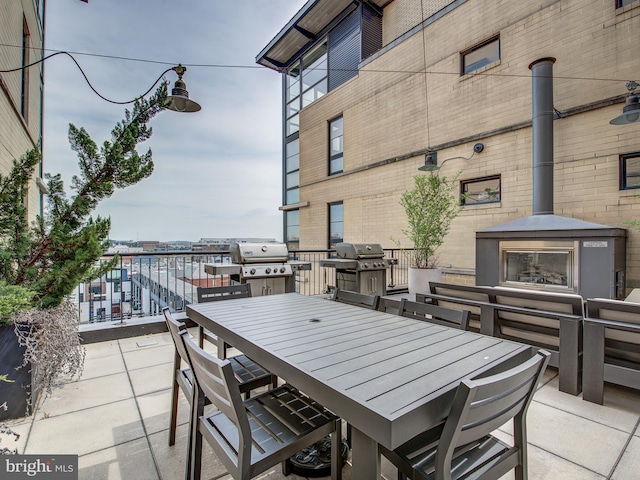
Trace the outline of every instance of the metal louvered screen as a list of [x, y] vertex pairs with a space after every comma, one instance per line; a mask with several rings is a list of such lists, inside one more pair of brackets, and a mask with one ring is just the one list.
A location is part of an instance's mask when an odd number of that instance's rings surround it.
[[382, 18], [366, 6], [363, 6], [362, 17], [362, 51], [361, 60], [364, 60], [377, 51], [382, 47]]
[[358, 73], [358, 65], [361, 59], [361, 54], [360, 41], [361, 37], [360, 26], [360, 10], [358, 9], [351, 14], [334, 29], [329, 34], [328, 52], [329, 58], [329, 91], [333, 90], [347, 81]]

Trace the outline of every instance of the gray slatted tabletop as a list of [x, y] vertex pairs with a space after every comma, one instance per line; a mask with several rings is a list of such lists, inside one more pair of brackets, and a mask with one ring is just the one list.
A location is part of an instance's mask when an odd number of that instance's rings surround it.
[[191, 305], [187, 306], [187, 316], [227, 341], [269, 370], [309, 395], [351, 424], [353, 431], [352, 445], [353, 479], [370, 479], [379, 477], [379, 458], [377, 454], [377, 442], [392, 450], [424, 430], [440, 423], [447, 416], [450, 402], [461, 379], [506, 369], [534, 354], [535, 350], [530, 346], [348, 305], [321, 298], [290, 293]]

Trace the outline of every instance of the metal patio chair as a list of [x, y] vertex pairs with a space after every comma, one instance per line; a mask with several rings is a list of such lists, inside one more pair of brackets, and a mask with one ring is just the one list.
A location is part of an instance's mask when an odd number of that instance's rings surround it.
[[406, 299], [402, 299], [400, 305], [398, 314], [404, 317], [410, 318], [459, 329], [464, 330], [468, 330], [469, 324], [469, 318], [470, 312], [467, 310], [455, 310], [430, 304], [411, 301]]
[[[398, 480], [408, 477], [412, 479], [447, 480], [469, 478], [489, 480], [498, 479], [514, 468], [516, 480], [527, 480], [527, 453], [526, 414], [540, 377], [546, 368], [550, 354], [540, 349], [534, 357], [504, 372], [476, 380], [462, 380], [455, 394], [449, 414], [444, 424], [421, 434], [393, 451], [380, 446], [380, 452], [398, 468]], [[489, 434], [512, 419], [514, 420], [514, 434], [513, 447]]]
[[[251, 285], [247, 283], [243, 284], [238, 284], [216, 287], [198, 287], [196, 291], [197, 295], [197, 303], [201, 303], [251, 297]], [[226, 359], [228, 344], [199, 325], [199, 345], [202, 349], [205, 340], [217, 345], [219, 358]]]
[[[200, 480], [203, 440], [207, 441], [234, 480], [248, 480], [281, 462], [284, 476], [291, 473], [290, 456], [331, 434], [331, 479], [341, 480], [342, 463], [340, 430], [341, 420], [321, 405], [287, 384], [243, 401], [229, 360], [218, 359], [197, 346], [184, 330], [181, 335], [194, 376], [196, 390], [193, 399], [190, 450], [187, 462], [187, 472], [193, 480]], [[209, 399], [219, 410], [212, 413], [204, 413], [205, 399]]]
[[[174, 445], [176, 435], [179, 388], [190, 403], [192, 398], [193, 376], [189, 367], [182, 368], [182, 360], [188, 365], [186, 352], [180, 337], [181, 332], [186, 330], [186, 325], [173, 317], [168, 307], [164, 307], [163, 311], [169, 332], [170, 332], [176, 348], [174, 360], [169, 436], [169, 446]], [[244, 355], [239, 355], [228, 359], [237, 378], [240, 392], [249, 397], [251, 390], [268, 385], [274, 385], [272, 375], [253, 362]]]
[[334, 292], [332, 299], [339, 302], [371, 309], [376, 310], [377, 308], [380, 297], [376, 295], [370, 295], [341, 289], [337, 288]]
[[[241, 390], [245, 395], [247, 399], [250, 394], [250, 391], [261, 386], [270, 385], [277, 387], [277, 377], [269, 372], [245, 355], [239, 354], [230, 358], [232, 363], [244, 366], [244, 372], [234, 366], [238, 379], [241, 383]], [[233, 285], [214, 287], [198, 287], [197, 294], [198, 303], [202, 303], [251, 297], [251, 284], [235, 284]], [[213, 334], [201, 326], [199, 326], [199, 347], [203, 349], [205, 340], [217, 346], [218, 357], [222, 359], [227, 359], [227, 350], [229, 346], [224, 340]]]

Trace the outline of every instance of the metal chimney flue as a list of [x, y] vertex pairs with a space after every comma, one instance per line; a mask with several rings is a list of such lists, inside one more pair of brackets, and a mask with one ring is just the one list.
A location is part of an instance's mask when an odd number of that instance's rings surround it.
[[554, 148], [553, 125], [553, 65], [556, 59], [549, 57], [538, 60], [528, 65], [532, 72], [532, 117], [533, 157], [532, 163], [533, 177], [532, 183], [533, 191], [533, 215], [549, 215], [554, 213], [554, 205], [553, 173], [554, 167], [553, 152]]

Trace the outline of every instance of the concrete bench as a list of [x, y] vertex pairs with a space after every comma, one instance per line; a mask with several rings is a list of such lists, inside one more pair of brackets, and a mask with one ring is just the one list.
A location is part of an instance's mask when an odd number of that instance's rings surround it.
[[470, 310], [473, 323], [470, 327], [479, 327], [480, 332], [487, 335], [504, 338], [545, 348], [551, 352], [550, 364], [559, 369], [559, 390], [576, 396], [581, 391], [582, 341], [582, 333], [584, 312], [582, 296], [572, 294], [561, 294], [497, 287], [456, 285], [452, 284], [436, 283], [430, 287], [433, 293], [421, 294], [415, 298], [449, 308]]
[[604, 381], [633, 388], [640, 389], [640, 304], [624, 301], [601, 299], [587, 299], [587, 316], [584, 321], [584, 358], [583, 399], [594, 403], [603, 404], [604, 394]]

